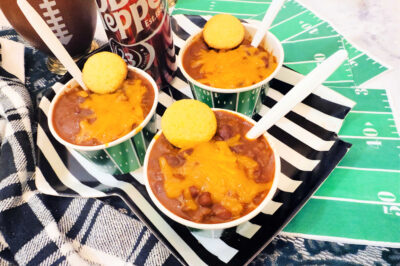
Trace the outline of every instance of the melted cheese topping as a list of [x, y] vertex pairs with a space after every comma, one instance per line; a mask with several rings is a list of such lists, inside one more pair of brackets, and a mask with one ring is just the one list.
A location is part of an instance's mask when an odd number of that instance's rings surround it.
[[249, 86], [259, 82], [266, 78], [274, 71], [277, 66], [276, 58], [271, 54], [266, 51], [247, 45], [241, 45], [237, 48], [232, 50], [223, 51], [225, 50], [216, 51], [214, 50], [200, 50], [196, 58], [190, 63], [193, 68], [200, 66], [200, 72], [204, 77], [197, 80], [202, 83], [213, 87], [231, 89]]
[[253, 173], [258, 166], [257, 162], [248, 157], [232, 152], [229, 147], [239, 144], [239, 134], [228, 141], [210, 141], [199, 144], [193, 148], [193, 152], [189, 155], [185, 155], [186, 162], [181, 167], [171, 167], [164, 157], [160, 157], [159, 162], [161, 170], [164, 176], [164, 188], [167, 196], [171, 198], [178, 198], [183, 195], [183, 203], [186, 209], [196, 210], [198, 206], [191, 196], [189, 189], [192, 185], [198, 188], [203, 192], [210, 192], [214, 203], [219, 203], [231, 212], [233, 216], [240, 216], [245, 204], [254, 208], [253, 200], [259, 193], [269, 190], [272, 183], [256, 183], [253, 178]]
[[144, 120], [143, 110], [141, 105], [142, 99], [147, 89], [142, 83], [142, 81], [137, 79], [124, 81], [122, 88], [113, 93], [107, 94], [93, 94], [87, 95], [87, 93], [82, 91], [80, 96], [87, 98], [80, 104], [80, 108], [85, 109], [89, 109], [93, 111], [93, 113], [80, 122], [80, 131], [76, 138], [77, 143], [81, 143], [87, 140], [95, 138], [102, 143], [110, 142], [129, 133], [130, 131]]

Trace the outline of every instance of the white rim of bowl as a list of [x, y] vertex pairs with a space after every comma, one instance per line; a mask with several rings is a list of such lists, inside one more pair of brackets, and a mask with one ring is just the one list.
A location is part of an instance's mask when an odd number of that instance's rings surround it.
[[[275, 166], [275, 170], [272, 185], [267, 195], [261, 203], [254, 210], [243, 216], [237, 219], [228, 222], [212, 224], [198, 223], [185, 219], [175, 214], [164, 206], [158, 199], [153, 192], [150, 186], [147, 173], [147, 170], [150, 154], [155, 143], [162, 133], [162, 130], [160, 130], [152, 140], [148, 147], [145, 157], [143, 166], [144, 176], [144, 180], [147, 192], [155, 205], [166, 215], [173, 220], [181, 224], [191, 228], [211, 230], [224, 229], [236, 226], [245, 222], [251, 219], [260, 213], [271, 200], [275, 193], [277, 189], [280, 172], [281, 169], [280, 158], [272, 141], [267, 132], [263, 135], [267, 141], [272, 150], [274, 154]], [[234, 111], [223, 109], [216, 108], [212, 108], [213, 111], [223, 111], [231, 113], [239, 116], [249, 122], [255, 124], [256, 122], [252, 119], [240, 113]]]
[[[235, 93], [247, 91], [251, 90], [265, 84], [275, 77], [283, 65], [284, 55], [284, 51], [281, 43], [274, 34], [268, 31], [267, 34], [267, 39], [272, 41], [277, 44], [278, 50], [278, 54], [272, 54], [278, 58], [278, 63], [276, 69], [265, 79], [257, 83], [250, 86], [232, 89], [215, 88], [201, 83], [192, 78], [186, 71], [183, 66], [182, 60], [184, 52], [195, 37], [201, 33], [203, 29], [199, 29], [196, 33], [189, 37], [185, 42], [183, 46], [180, 50], [178, 56], [178, 65], [182, 73], [187, 80], [197, 86], [202, 88], [213, 92], [224, 93]], [[249, 28], [256, 31], [256, 27], [244, 23], [245, 29]]]
[[144, 71], [140, 69], [130, 66], [128, 66], [128, 69], [140, 75], [150, 82], [151, 85], [154, 92], [154, 101], [151, 110], [145, 118], [140, 124], [127, 134], [111, 142], [104, 144], [93, 146], [86, 146], [73, 144], [63, 139], [58, 135], [53, 126], [53, 120], [52, 118], [55, 104], [58, 100], [65, 90], [72, 88], [78, 85], [76, 81], [72, 79], [65, 84], [56, 94], [52, 100], [49, 109], [48, 116], [47, 116], [49, 128], [53, 136], [62, 144], [69, 148], [82, 151], [95, 151], [112, 147], [117, 145], [131, 138], [141, 131], [147, 124], [155, 113], [156, 107], [158, 104], [158, 98], [159, 94], [157, 85], [151, 76]]

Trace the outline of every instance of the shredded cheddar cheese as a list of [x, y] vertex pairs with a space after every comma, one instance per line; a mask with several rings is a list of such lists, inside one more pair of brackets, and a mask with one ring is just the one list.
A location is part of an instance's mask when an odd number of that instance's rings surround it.
[[218, 202], [232, 213], [233, 216], [239, 216], [243, 209], [243, 204], [253, 204], [252, 200], [260, 193], [271, 188], [271, 183], [256, 183], [253, 178], [253, 174], [256, 169], [258, 164], [251, 158], [232, 152], [229, 147], [238, 144], [239, 138], [239, 134], [231, 139], [226, 141], [212, 141], [201, 143], [193, 148], [193, 152], [189, 155], [185, 155], [186, 162], [181, 167], [171, 167], [163, 156], [159, 158], [160, 167], [164, 177], [164, 188], [167, 196], [171, 198], [177, 198], [183, 195], [185, 208], [193, 210], [197, 209], [197, 206], [189, 191], [190, 186], [194, 186], [198, 188], [203, 192], [210, 192], [213, 202]]
[[199, 82], [213, 87], [229, 89], [249, 86], [259, 82], [266, 78], [274, 71], [277, 66], [276, 58], [270, 53], [248, 45], [241, 45], [237, 48], [232, 50], [222, 50], [218, 51], [214, 50], [200, 50], [196, 58], [192, 60], [191, 65], [194, 68], [200, 66], [200, 72], [205, 77], [198, 79]]
[[80, 131], [75, 140], [80, 144], [86, 140], [94, 138], [103, 143], [107, 143], [127, 134], [136, 126], [142, 122], [144, 118], [143, 110], [141, 104], [143, 96], [147, 89], [145, 85], [143, 85], [141, 80], [136, 79], [132, 81], [128, 80], [124, 81], [122, 89], [117, 90], [115, 93], [105, 94], [88, 94], [85, 92], [79, 96], [86, 98], [84, 102], [80, 104], [80, 108], [85, 109], [89, 109], [93, 111], [93, 113], [80, 122]]

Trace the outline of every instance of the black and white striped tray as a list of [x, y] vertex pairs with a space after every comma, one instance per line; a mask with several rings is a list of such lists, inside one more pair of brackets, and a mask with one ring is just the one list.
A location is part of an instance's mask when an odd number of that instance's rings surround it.
[[[282, 169], [278, 189], [271, 203], [257, 216], [248, 222], [237, 227], [225, 230], [219, 238], [208, 238], [191, 232], [185, 227], [176, 223], [161, 213], [151, 201], [141, 180], [141, 171], [130, 174], [115, 176], [105, 174], [95, 169], [76, 153], [67, 149], [52, 137], [47, 125], [47, 114], [49, 105], [56, 92], [71, 77], [67, 74], [62, 82], [56, 84], [42, 99], [39, 106], [38, 147], [38, 159], [36, 171], [36, 184], [39, 190], [46, 194], [65, 196], [100, 197], [114, 195], [121, 197], [148, 227], [173, 253], [182, 263], [192, 265], [241, 265], [250, 262], [294, 216], [323, 182], [347, 152], [351, 145], [339, 139], [337, 135], [345, 117], [355, 103], [326, 87], [321, 86], [269, 130], [281, 158]], [[277, 77], [271, 81], [268, 95], [262, 95], [262, 108], [253, 118], [257, 120], [301, 79], [301, 75], [284, 67]], [[161, 90], [157, 110], [158, 127], [160, 118], [167, 106], [175, 100], [192, 97], [192, 93], [179, 70], [177, 75], [170, 87]], [[172, 20], [176, 53], [190, 34], [204, 25], [208, 17], [176, 15]]]

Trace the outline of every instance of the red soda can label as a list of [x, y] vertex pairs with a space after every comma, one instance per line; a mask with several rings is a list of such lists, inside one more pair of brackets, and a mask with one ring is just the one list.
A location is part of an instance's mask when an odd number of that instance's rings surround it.
[[109, 41], [112, 52], [120, 55], [128, 64], [142, 69], [149, 73], [155, 80], [159, 87], [165, 86], [170, 82], [177, 67], [170, 23], [170, 18], [168, 14], [166, 0], [97, 0], [98, 9]]

